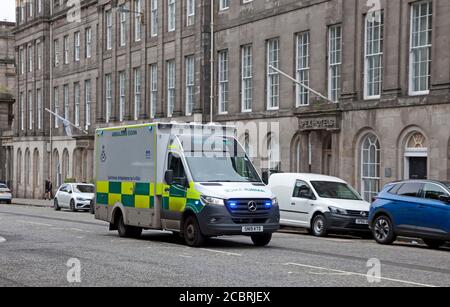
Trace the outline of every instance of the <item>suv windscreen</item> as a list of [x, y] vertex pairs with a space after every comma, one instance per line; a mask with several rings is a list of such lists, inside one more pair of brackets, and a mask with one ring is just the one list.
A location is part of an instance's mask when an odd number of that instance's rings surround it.
[[419, 193], [423, 186], [423, 183], [413, 182], [409, 182], [411, 183], [404, 183], [398, 190], [396, 194], [400, 196], [413, 197], [418, 197], [419, 195]]
[[363, 200], [356, 191], [348, 185], [344, 183], [334, 182], [312, 181], [310, 181], [320, 198], [325, 198], [333, 199], [354, 200]]

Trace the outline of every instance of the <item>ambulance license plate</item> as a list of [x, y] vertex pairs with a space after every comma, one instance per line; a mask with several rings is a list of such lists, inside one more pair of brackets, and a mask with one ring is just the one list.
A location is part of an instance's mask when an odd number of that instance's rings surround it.
[[242, 228], [242, 232], [245, 233], [260, 233], [264, 231], [264, 227], [262, 226], [243, 226]]

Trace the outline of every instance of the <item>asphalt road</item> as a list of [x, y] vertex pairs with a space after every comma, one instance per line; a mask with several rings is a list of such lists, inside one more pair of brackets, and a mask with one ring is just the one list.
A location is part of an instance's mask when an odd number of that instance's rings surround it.
[[[392, 246], [381, 246], [371, 241], [347, 237], [314, 238], [305, 234], [283, 232], [275, 234], [272, 243], [267, 248], [257, 248], [252, 245], [250, 239], [245, 237], [227, 237], [210, 240], [204, 248], [197, 249], [186, 247], [167, 232], [145, 231], [141, 239], [120, 239], [116, 232], [109, 232], [107, 223], [95, 220], [89, 213], [56, 212], [49, 208], [0, 205], [0, 286], [194, 286], [198, 287], [213, 286], [238, 287], [357, 286], [377, 287], [382, 286], [450, 286], [450, 247], [439, 250], [430, 250], [417, 242], [399, 242]], [[68, 262], [73, 257], [81, 262], [81, 283], [71, 283], [67, 282]], [[381, 282], [369, 283], [367, 261], [374, 258], [379, 259], [381, 266]]]

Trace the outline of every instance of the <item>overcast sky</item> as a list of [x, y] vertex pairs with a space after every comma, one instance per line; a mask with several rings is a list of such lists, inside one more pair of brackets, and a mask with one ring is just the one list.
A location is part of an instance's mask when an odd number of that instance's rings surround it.
[[4, 21], [5, 19], [9, 21], [15, 21], [15, 0], [0, 0], [0, 21]]

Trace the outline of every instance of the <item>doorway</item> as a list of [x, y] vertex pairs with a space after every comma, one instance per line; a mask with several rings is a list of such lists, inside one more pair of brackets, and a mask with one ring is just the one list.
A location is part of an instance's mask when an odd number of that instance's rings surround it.
[[404, 164], [404, 179], [407, 180], [412, 179], [419, 180], [428, 179], [428, 143], [426, 138], [421, 132], [416, 132], [410, 137], [408, 141], [405, 149]]
[[409, 160], [409, 179], [422, 180], [427, 178], [428, 171], [427, 166], [428, 159], [425, 157], [410, 157]]
[[323, 152], [322, 163], [323, 161], [322, 170], [322, 174], [328, 176], [332, 175], [332, 138], [331, 134], [327, 134], [324, 138], [323, 148]]

